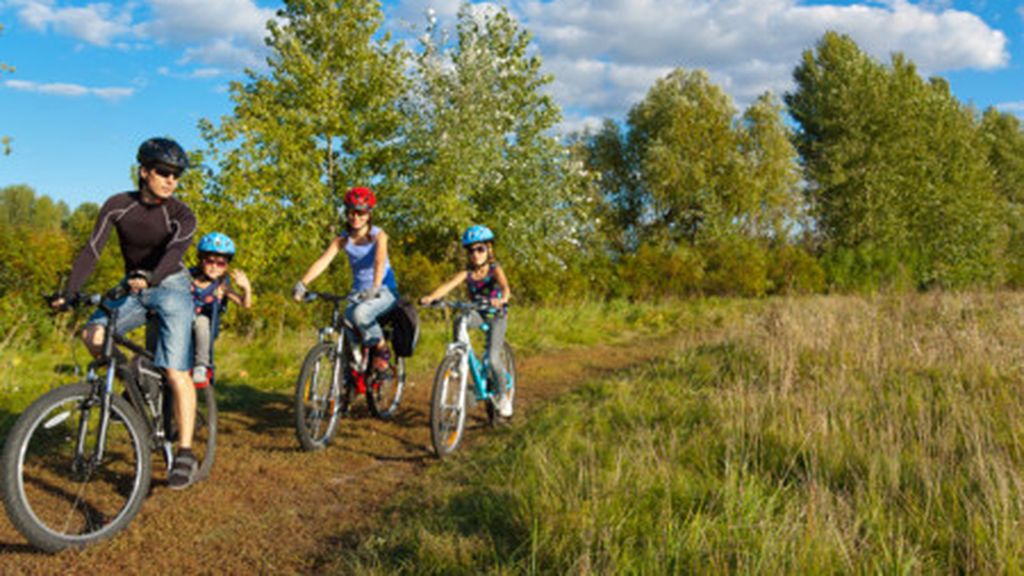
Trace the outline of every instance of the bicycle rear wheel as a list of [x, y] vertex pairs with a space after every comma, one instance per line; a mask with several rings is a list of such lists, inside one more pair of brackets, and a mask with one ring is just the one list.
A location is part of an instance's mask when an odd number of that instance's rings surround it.
[[438, 368], [433, 386], [430, 417], [432, 444], [439, 458], [443, 458], [454, 452], [461, 442], [464, 432], [466, 413], [465, 393], [461, 388], [460, 357], [456, 354], [448, 354], [442, 361]]
[[305, 359], [297, 382], [295, 396], [296, 420], [296, 431], [299, 442], [303, 449], [309, 451], [322, 449], [328, 444], [336, 429], [340, 415], [339, 405], [340, 389], [344, 384], [344, 378], [340, 372], [341, 364], [337, 361], [333, 343], [320, 343], [312, 348]]
[[199, 465], [195, 480], [199, 481], [207, 478], [212, 470], [215, 458], [217, 434], [218, 414], [213, 385], [209, 385], [196, 390], [197, 402], [197, 409], [193, 437], [192, 449]]
[[[516, 380], [516, 374], [515, 359], [513, 351], [508, 342], [504, 342], [502, 349], [502, 363], [505, 367], [506, 375], [506, 389], [502, 392], [508, 395], [508, 401], [514, 405]], [[498, 412], [496, 404], [500, 399], [499, 391], [493, 389], [497, 387], [497, 380], [492, 374], [489, 378], [488, 386], [492, 388], [492, 395], [486, 404], [487, 415], [489, 424], [493, 426], [498, 424], [501, 421], [508, 421], [512, 417], [502, 418]]]
[[398, 356], [390, 369], [389, 377], [385, 379], [375, 378], [366, 388], [366, 394], [369, 410], [375, 417], [384, 420], [390, 419], [397, 412], [403, 393], [406, 376], [404, 358]]
[[[142, 417], [119, 395], [111, 396], [111, 412], [102, 459], [96, 461], [95, 454], [102, 408], [93, 386], [87, 383], [78, 383], [54, 389], [37, 400], [19, 417], [9, 435], [3, 450], [3, 502], [12, 524], [34, 545], [51, 553], [70, 547], [81, 547], [109, 537], [126, 527], [138, 512], [148, 492], [151, 479], [151, 448]], [[82, 457], [75, 456], [79, 437], [84, 439]]]

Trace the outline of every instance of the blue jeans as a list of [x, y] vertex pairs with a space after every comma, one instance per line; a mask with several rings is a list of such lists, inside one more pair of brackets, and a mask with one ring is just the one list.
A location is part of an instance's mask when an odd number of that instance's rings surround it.
[[373, 346], [382, 340], [383, 332], [378, 322], [378, 318], [391, 310], [397, 303], [396, 297], [387, 286], [382, 286], [376, 297], [354, 304], [350, 304], [345, 311], [345, 317], [359, 330], [364, 345]]
[[[148, 311], [153, 311], [157, 314], [159, 335], [156, 342], [154, 366], [185, 371], [192, 367], [192, 325], [194, 313], [190, 288], [192, 279], [186, 270], [168, 276], [158, 285], [127, 296], [112, 305], [119, 310], [115, 332], [121, 335], [146, 324]], [[108, 325], [110, 319], [104, 312], [97, 310], [88, 320], [87, 325]]]

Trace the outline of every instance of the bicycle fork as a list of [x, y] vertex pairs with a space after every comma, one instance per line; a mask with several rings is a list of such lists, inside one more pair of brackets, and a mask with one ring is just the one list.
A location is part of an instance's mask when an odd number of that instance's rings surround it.
[[[83, 406], [78, 424], [76, 449], [72, 465], [73, 472], [83, 472], [85, 466], [96, 467], [101, 463], [105, 449], [112, 404], [112, 395], [114, 375], [114, 364], [111, 360], [106, 376], [104, 384], [100, 391], [100, 405], [99, 424], [94, 454], [88, 457], [85, 453], [88, 441], [89, 425], [92, 407], [87, 405]], [[91, 381], [96, 379], [95, 369], [90, 367], [87, 378]]]

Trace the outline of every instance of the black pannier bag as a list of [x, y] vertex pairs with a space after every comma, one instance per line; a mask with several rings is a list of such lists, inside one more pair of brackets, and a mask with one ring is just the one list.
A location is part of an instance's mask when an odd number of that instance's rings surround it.
[[396, 354], [401, 357], [412, 357], [418, 340], [419, 334], [418, 312], [414, 303], [405, 298], [400, 298], [395, 307], [385, 315], [384, 321], [392, 327], [392, 334], [391, 338], [392, 346]]

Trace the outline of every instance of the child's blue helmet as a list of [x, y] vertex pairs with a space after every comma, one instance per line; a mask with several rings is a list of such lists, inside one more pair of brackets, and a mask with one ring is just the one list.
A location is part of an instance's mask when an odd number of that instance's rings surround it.
[[466, 230], [462, 237], [462, 243], [463, 247], [467, 247], [473, 244], [485, 242], [493, 241], [495, 237], [494, 233], [487, 227], [482, 225], [473, 225]]
[[231, 257], [235, 254], [236, 250], [235, 244], [231, 238], [224, 234], [219, 232], [211, 232], [202, 237], [197, 246], [197, 250], [200, 254], [205, 253], [219, 254]]

